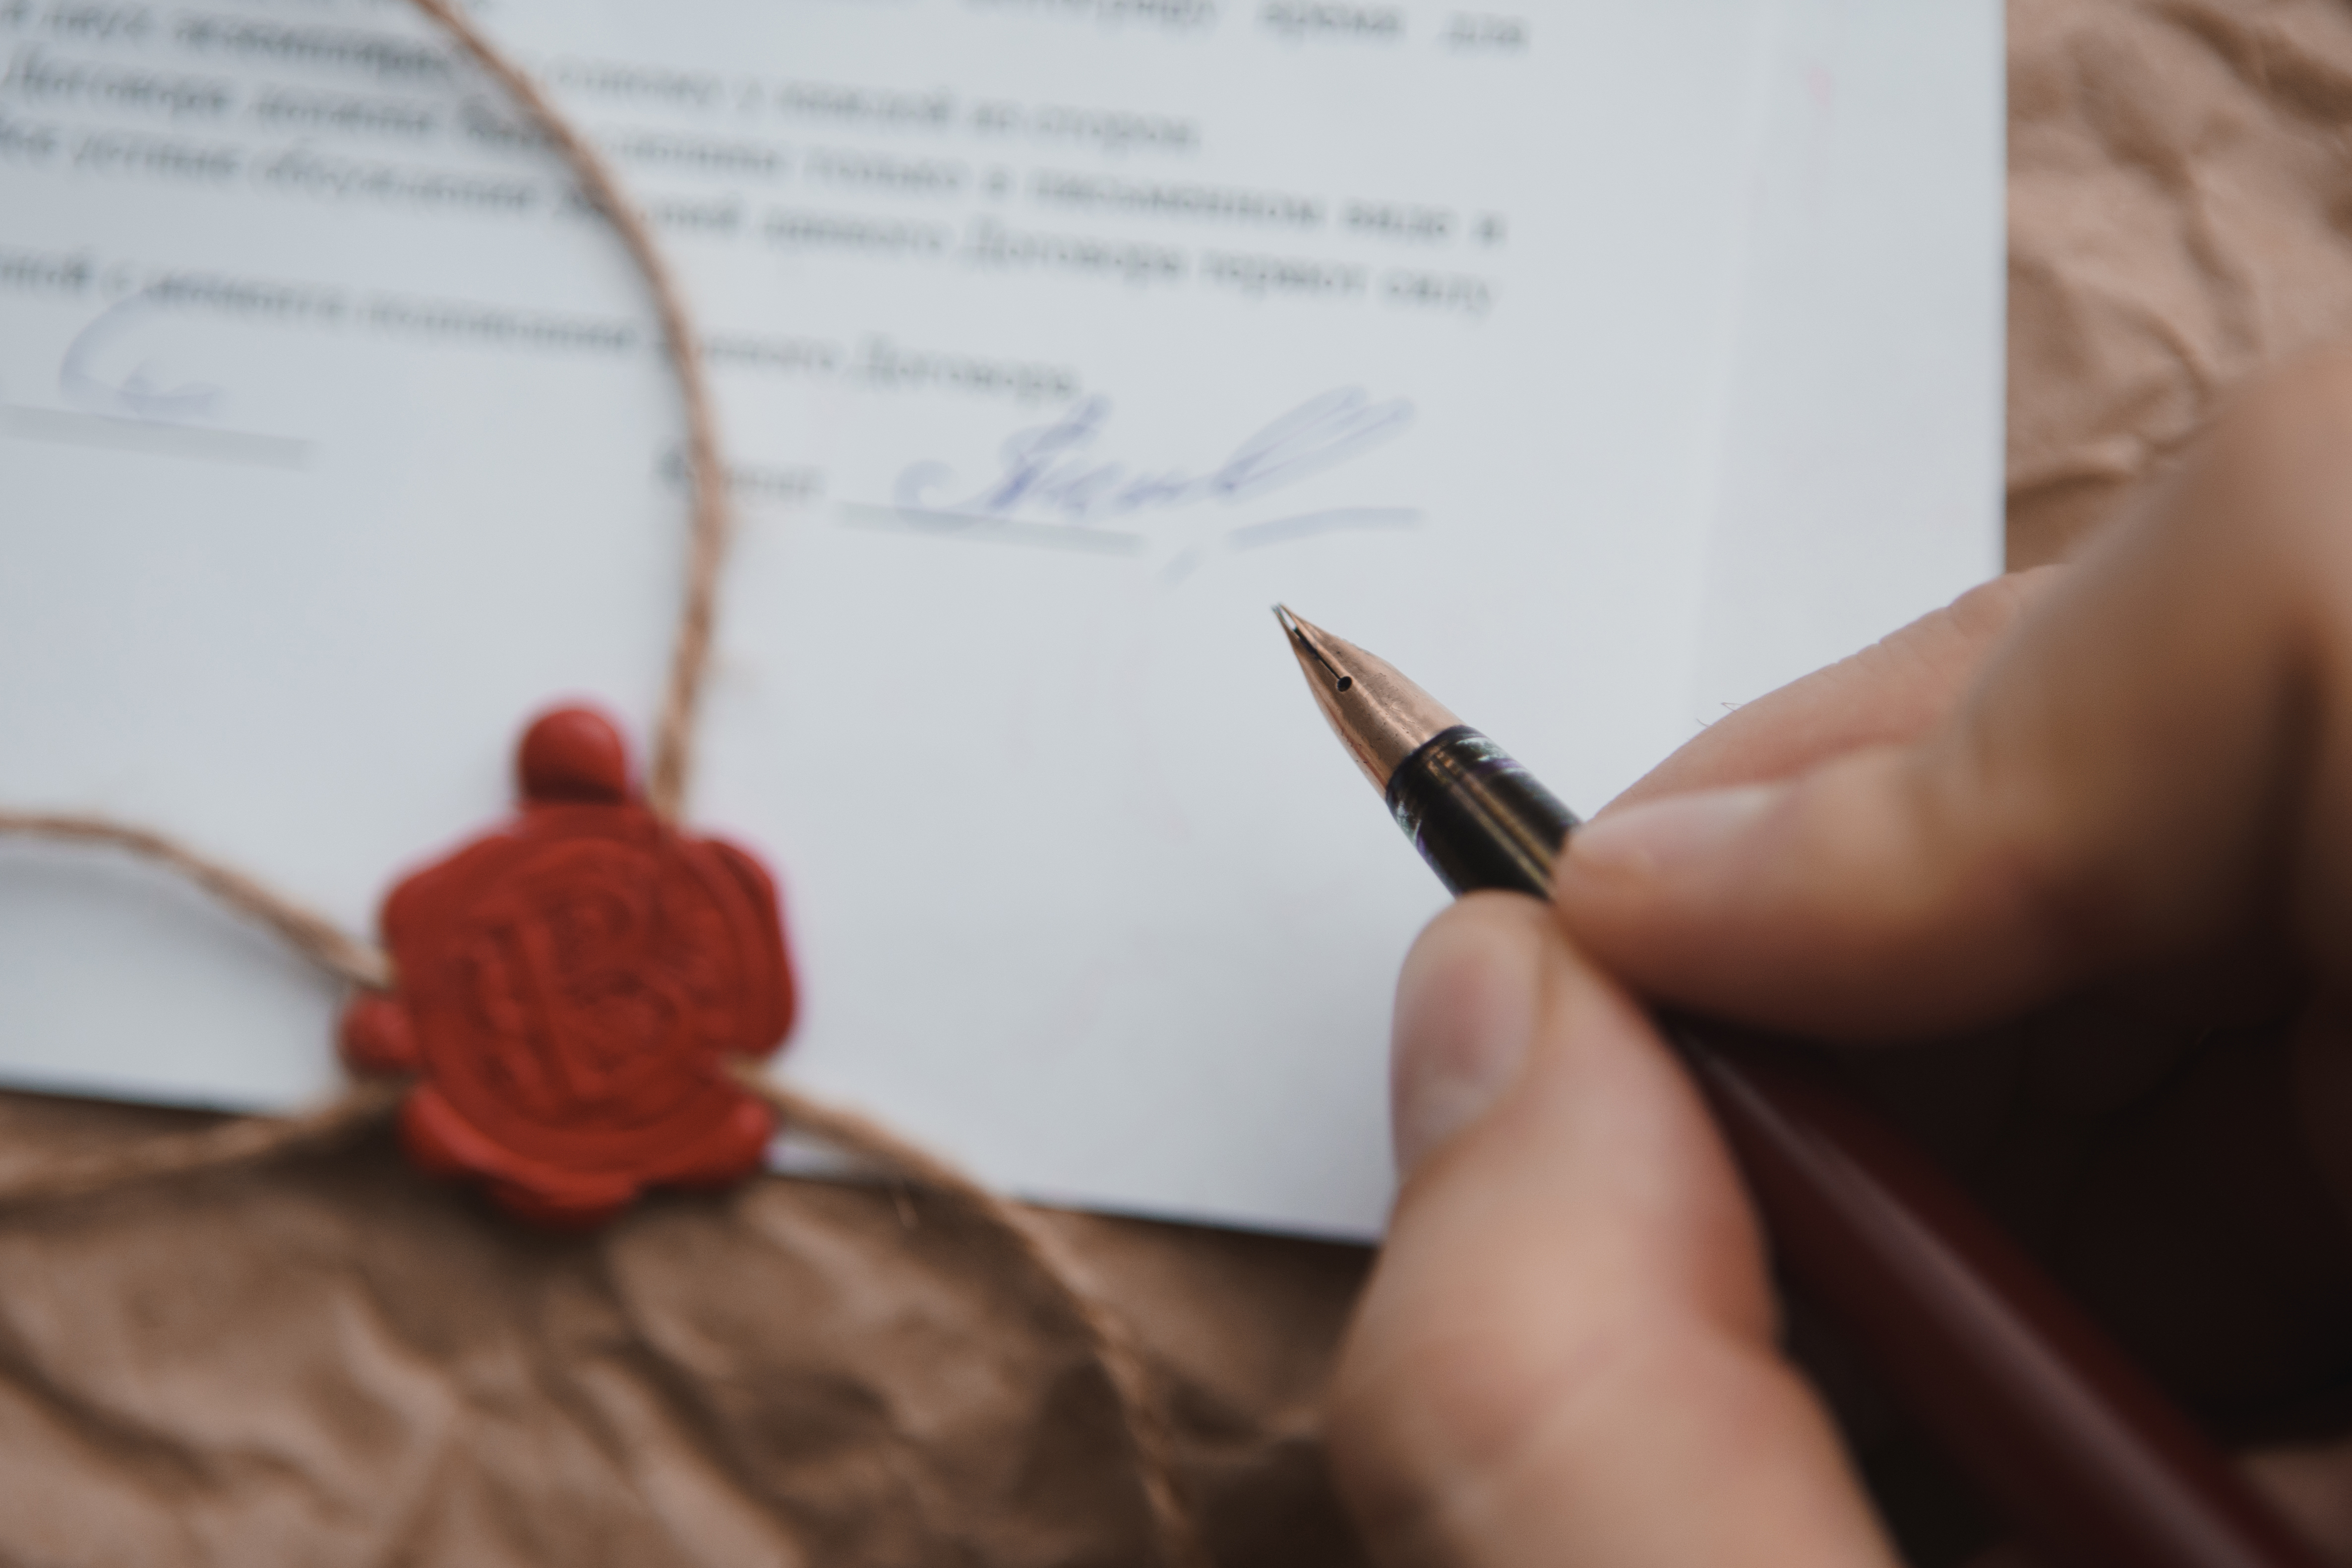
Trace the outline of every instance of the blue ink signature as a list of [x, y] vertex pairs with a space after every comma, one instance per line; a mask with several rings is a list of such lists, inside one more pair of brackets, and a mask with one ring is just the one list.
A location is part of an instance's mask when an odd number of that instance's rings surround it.
[[141, 361], [126, 374], [110, 380], [97, 369], [98, 357], [115, 342], [131, 331], [157, 309], [144, 292], [131, 295], [104, 310], [79, 331], [66, 350], [58, 369], [58, 389], [71, 402], [113, 415], [151, 421], [202, 419], [215, 413], [225, 395], [224, 389], [207, 383], [189, 382], [169, 386], [159, 384], [151, 371], [152, 361]]
[[1082, 398], [1055, 423], [1013, 433], [1000, 448], [1001, 474], [986, 488], [959, 501], [941, 501], [934, 493], [953, 482], [955, 471], [945, 462], [920, 462], [904, 469], [896, 487], [896, 503], [902, 508], [976, 517], [1006, 517], [1025, 511], [1083, 526], [1139, 512], [1169, 510], [1211, 501], [1235, 503], [1294, 483], [1358, 456], [1402, 433], [1414, 419], [1413, 405], [1402, 397], [1375, 402], [1359, 386], [1322, 393], [1242, 440], [1223, 463], [1210, 472], [1148, 471], [1095, 457], [1092, 449], [1108, 421], [1112, 405], [1099, 394]]

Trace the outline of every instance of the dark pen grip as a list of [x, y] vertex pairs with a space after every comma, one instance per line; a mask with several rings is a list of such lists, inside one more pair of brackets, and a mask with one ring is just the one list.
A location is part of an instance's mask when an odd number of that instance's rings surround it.
[[2292, 1533], [2224, 1458], [1945, 1176], [1872, 1115], [1775, 1049], [1684, 1018], [1662, 1020], [1693, 1071], [1737, 1157], [1779, 1258], [1802, 1290], [1859, 1343], [1878, 1376], [2026, 1540], [2062, 1563], [2117, 1568], [2321, 1568], [2321, 1560]]

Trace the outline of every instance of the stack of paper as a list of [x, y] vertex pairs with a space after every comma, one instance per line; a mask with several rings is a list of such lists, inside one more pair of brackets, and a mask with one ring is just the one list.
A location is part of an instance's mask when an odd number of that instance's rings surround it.
[[[1887, 630], [1998, 566], [2000, 14], [1990, 0], [1848, 7], [1830, 0], [1559, 0], [1511, 14], [1356, 0], [503, 0], [480, 14], [610, 152], [662, 231], [703, 322], [743, 508], [691, 807], [696, 824], [757, 847], [781, 873], [805, 1006], [782, 1068], [1028, 1195], [1117, 1210], [1349, 1235], [1374, 1231], [1386, 1206], [1385, 1019], [1395, 964], [1442, 896], [1319, 722], [1266, 608], [1277, 597], [1397, 663], [1587, 810], [1643, 773], [1714, 712]], [[513, 110], [398, 0], [0, 1], [0, 803], [105, 814], [164, 829], [363, 929], [396, 872], [502, 812], [520, 726], [554, 699], [590, 696], [639, 726], [654, 712], [684, 568], [675, 392], [626, 258]], [[18, 1085], [243, 1109], [289, 1105], [331, 1085], [332, 987], [158, 876], [84, 852], [0, 849], [0, 1079]]]

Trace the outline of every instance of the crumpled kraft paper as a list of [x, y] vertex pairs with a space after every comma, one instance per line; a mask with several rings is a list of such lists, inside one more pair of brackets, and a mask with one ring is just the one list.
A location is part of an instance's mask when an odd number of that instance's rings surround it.
[[[726, 1198], [657, 1200], [594, 1238], [554, 1239], [516, 1229], [466, 1195], [416, 1179], [383, 1139], [343, 1152], [0, 1216], [0, 1564], [1131, 1564], [1149, 1561], [1144, 1517], [1108, 1391], [1046, 1299], [986, 1236], [917, 1194], [769, 1179]], [[2352, 13], [2332, 0], [2022, 0], [2011, 5], [2010, 552], [2015, 565], [2067, 553], [2133, 479], [2162, 465], [2233, 384], [2256, 369], [2352, 328]], [[1336, 1568], [1364, 1560], [1323, 1473], [1317, 1405], [1346, 1311], [1370, 1262], [1360, 1249], [1074, 1215], [1056, 1218], [1096, 1284], [1137, 1325], [1163, 1384], [1210, 1545], [1223, 1564]], [[170, 1112], [0, 1096], [0, 1160], [143, 1136], [187, 1122]]]
[[[345, 1152], [20, 1212], [0, 1223], [0, 1563], [310, 1564], [1132, 1564], [1152, 1561], [1140, 1496], [1110, 1392], [1050, 1297], [987, 1232], [918, 1192], [769, 1179], [724, 1197], [654, 1200], [595, 1237], [560, 1239], [518, 1227], [463, 1192], [420, 1180], [383, 1137]], [[1353, 1551], [1322, 1475], [1314, 1408], [1339, 1325], [1364, 1268], [1361, 1250], [1075, 1215], [1057, 1219], [1074, 1253], [1151, 1348], [1210, 1542], [1223, 1563], [1351, 1562]], [[13, 1096], [0, 1106], [0, 1146], [18, 1155], [153, 1133], [187, 1119], [126, 1108]]]
[[2009, 555], [2012, 568], [2061, 558], [2139, 476], [2163, 466], [2235, 385], [2255, 370], [2352, 331], [2352, 186], [2346, 185], [2347, 131], [2352, 131], [2352, 11], [2329, 0], [2024, 0], [2010, 5]]

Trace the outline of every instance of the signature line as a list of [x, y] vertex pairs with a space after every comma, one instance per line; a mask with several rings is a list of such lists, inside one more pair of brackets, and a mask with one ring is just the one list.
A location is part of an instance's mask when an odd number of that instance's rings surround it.
[[0, 405], [0, 435], [69, 445], [226, 461], [286, 469], [299, 469], [307, 465], [313, 443], [303, 439], [15, 405]]
[[1146, 542], [1142, 535], [1079, 525], [1034, 523], [967, 511], [844, 502], [837, 505], [845, 523], [856, 527], [1107, 554], [1131, 555], [1141, 552]]

